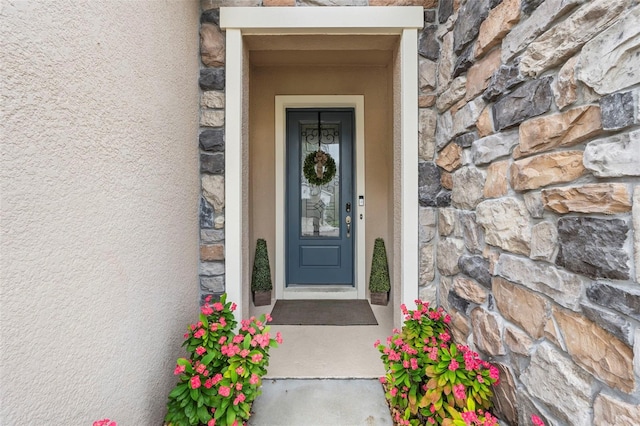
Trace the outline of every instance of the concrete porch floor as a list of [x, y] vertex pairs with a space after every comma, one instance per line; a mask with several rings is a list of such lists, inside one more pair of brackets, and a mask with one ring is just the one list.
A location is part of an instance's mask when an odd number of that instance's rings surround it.
[[342, 380], [322, 379], [285, 379], [281, 380], [263, 380], [262, 393], [255, 401], [252, 408], [253, 413], [248, 423], [248, 426], [392, 426], [393, 424], [381, 384], [376, 379], [346, 379]]
[[[393, 310], [391, 302], [386, 306], [371, 305], [378, 324], [377, 326], [305, 326], [271, 325], [272, 336], [278, 331], [282, 332], [283, 344], [271, 350], [268, 371], [264, 379], [302, 379], [319, 378], [330, 379], [377, 378], [385, 374], [379, 351], [372, 346], [377, 339], [384, 341], [391, 334], [393, 327]], [[257, 307], [252, 306], [251, 315], [259, 316], [264, 313], [270, 313], [273, 305]]]

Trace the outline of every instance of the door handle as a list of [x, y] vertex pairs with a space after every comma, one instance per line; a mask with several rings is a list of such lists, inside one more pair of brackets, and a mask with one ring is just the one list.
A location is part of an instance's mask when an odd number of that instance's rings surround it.
[[348, 215], [347, 217], [346, 215], [345, 221], [347, 228], [347, 238], [350, 238], [351, 219], [351, 218], [352, 217]]

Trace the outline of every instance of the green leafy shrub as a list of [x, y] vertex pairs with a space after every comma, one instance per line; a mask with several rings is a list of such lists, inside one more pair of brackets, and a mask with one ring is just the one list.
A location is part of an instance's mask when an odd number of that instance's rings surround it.
[[178, 383], [169, 395], [168, 410], [165, 421], [168, 426], [204, 425], [211, 426], [235, 426], [245, 423], [250, 416], [250, 405], [260, 393], [261, 378], [266, 374], [270, 348], [278, 346], [282, 340], [279, 332], [274, 340], [270, 335], [270, 328], [267, 324], [271, 319], [269, 315], [242, 320], [240, 329], [235, 333], [237, 325], [233, 312], [236, 308], [235, 304], [227, 302], [224, 294], [219, 301], [210, 305], [210, 295], [202, 307], [198, 322], [189, 326], [183, 343], [189, 354], [189, 358], [179, 358], [173, 374], [180, 376]]
[[271, 274], [266, 241], [263, 239], [257, 239], [252, 275], [251, 288], [254, 291], [267, 291], [272, 290], [272, 285]]
[[390, 281], [389, 270], [386, 251], [384, 241], [382, 238], [377, 238], [374, 243], [372, 261], [369, 284], [369, 291], [376, 293], [387, 293], [390, 289]]
[[487, 410], [491, 408], [492, 386], [498, 382], [499, 376], [497, 368], [479, 358], [478, 354], [472, 351], [466, 345], [457, 345], [452, 342], [448, 326], [450, 318], [442, 308], [434, 309], [428, 307], [428, 303], [416, 299], [417, 309], [408, 311], [405, 305], [401, 306], [405, 320], [402, 330], [394, 330], [394, 334], [387, 338], [387, 344], [374, 343], [380, 352], [387, 374], [379, 379], [385, 385], [386, 395], [392, 409], [394, 420], [397, 424], [414, 426], [434, 424], [448, 426], [482, 425], [489, 426], [497, 425], [497, 419]]

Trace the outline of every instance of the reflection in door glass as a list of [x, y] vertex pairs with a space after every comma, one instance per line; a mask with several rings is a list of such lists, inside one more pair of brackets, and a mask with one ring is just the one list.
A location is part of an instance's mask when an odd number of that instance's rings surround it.
[[[318, 121], [303, 121], [300, 126], [301, 156], [300, 160], [301, 180], [301, 235], [307, 237], [340, 237], [340, 195], [339, 191], [340, 173], [340, 143], [339, 122], [331, 122], [322, 120], [320, 127]], [[309, 183], [303, 172], [305, 159], [311, 153], [316, 153], [319, 149], [328, 154], [334, 159], [336, 166], [336, 173], [331, 181], [323, 185], [319, 186]]]

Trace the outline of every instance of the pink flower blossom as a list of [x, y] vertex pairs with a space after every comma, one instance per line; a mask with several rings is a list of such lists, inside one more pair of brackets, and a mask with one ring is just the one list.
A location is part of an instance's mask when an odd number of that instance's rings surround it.
[[456, 371], [459, 367], [459, 363], [455, 359], [451, 359], [451, 361], [448, 367], [448, 369], [452, 371]]
[[493, 426], [497, 425], [498, 421], [498, 419], [497, 418], [492, 416], [491, 413], [487, 412], [485, 414], [485, 419], [484, 426]]
[[224, 307], [223, 307], [222, 303], [218, 302], [217, 302], [213, 304], [213, 308], [214, 310], [219, 312], [223, 310]]
[[240, 367], [236, 368], [236, 370], [235, 370], [238, 375], [242, 375], [244, 373], [244, 369], [241, 365]]
[[205, 387], [205, 388], [209, 389], [214, 385], [213, 380], [214, 379], [210, 378], [206, 380], [204, 385]]
[[199, 375], [195, 375], [197, 376], [193, 376], [190, 380], [191, 388], [193, 389], [197, 389], [201, 386], [200, 377]]
[[494, 379], [498, 380], [499, 378], [499, 371], [495, 366], [491, 365], [489, 368], [489, 374], [492, 379]]
[[198, 346], [195, 351], [199, 355], [203, 355], [206, 351], [206, 349], [202, 346]]
[[216, 424], [216, 420], [217, 419], [213, 418], [212, 419], [211, 418], [207, 424], [207, 426], [215, 426]]
[[205, 369], [206, 369], [206, 365], [198, 362], [196, 365], [195, 369], [197, 373], [201, 374], [204, 373]]
[[265, 318], [267, 322], [271, 322], [272, 321], [272, 317], [271, 315], [267, 313], [266, 315], [265, 313]]
[[182, 336], [186, 339], [189, 337], [189, 333], [186, 333]]
[[201, 311], [204, 315], [208, 316], [212, 314], [213, 313], [213, 309], [210, 307], [208, 303], [205, 304], [205, 305], [201, 307]]
[[194, 337], [196, 338], [200, 338], [203, 337], [206, 332], [203, 328], [199, 329], [194, 333]]
[[236, 303], [232, 303], [230, 310], [233, 312], [234, 311], [238, 308], [237, 307]]
[[386, 377], [382, 376], [383, 377], [379, 377], [379, 379], [380, 383], [385, 384], [387, 383], [387, 381]]
[[453, 386], [454, 398], [464, 400], [466, 397], [465, 386], [462, 384], [458, 384]]
[[227, 357], [232, 357], [237, 354], [241, 351], [240, 347], [236, 345], [231, 344], [229, 345], [222, 345], [221, 350], [222, 354], [229, 356]]
[[176, 365], [176, 368], [174, 370], [174, 375], [178, 375], [184, 372], [185, 370], [185, 366], [183, 365]]
[[444, 324], [449, 324], [451, 322], [451, 318], [449, 314], [446, 314], [443, 321], [446, 323]]
[[240, 382], [238, 382], [237, 384], [236, 382], [235, 389], [238, 391], [242, 390], [243, 386], [244, 385]]
[[237, 396], [234, 400], [233, 404], [236, 405], [237, 405], [242, 402], [245, 401], [246, 398], [244, 394], [242, 393], [241, 393], [237, 395]]
[[232, 339], [233, 343], [237, 344], [243, 341], [244, 340], [244, 336], [240, 334], [237, 335], [233, 337], [235, 338]]
[[210, 330], [213, 332], [217, 331], [217, 330], [219, 326], [219, 324], [217, 323], [212, 323], [210, 326]]
[[219, 344], [221, 345], [225, 343], [227, 339], [227, 337], [226, 336], [222, 336], [218, 341]]
[[542, 420], [541, 418], [536, 415], [532, 415], [531, 418], [532, 422], [534, 426], [545, 426], [545, 424]]
[[117, 426], [116, 422], [111, 420], [107, 418], [105, 419], [99, 420], [94, 422], [93, 425], [94, 426]]
[[248, 349], [244, 349], [239, 352], [241, 353], [239, 353], [242, 358], [246, 358], [250, 352]]
[[221, 327], [226, 327], [227, 323], [225, 318], [224, 317], [220, 317], [219, 320], [219, 324], [220, 322]]
[[417, 370], [418, 368], [418, 362], [416, 358], [412, 358], [410, 359], [411, 369], [413, 370]]
[[390, 392], [391, 396], [394, 397], [397, 395], [398, 389], [394, 387], [393, 387]]
[[405, 369], [409, 368], [409, 362], [410, 361], [404, 360], [402, 364], [403, 364], [403, 368], [405, 368]]
[[476, 413], [472, 411], [467, 411], [460, 414], [467, 425], [470, 425], [478, 421], [478, 419]]
[[269, 345], [270, 341], [270, 337], [269, 333], [265, 333], [263, 334], [258, 334], [254, 336], [251, 343], [254, 347], [259, 345], [262, 349]]
[[374, 348], [377, 348], [380, 344], [381, 343], [379, 339], [377, 339], [374, 343]]
[[219, 394], [224, 397], [228, 397], [230, 394], [231, 390], [229, 387], [225, 386], [221, 386], [218, 391]]
[[218, 373], [209, 380], [211, 380], [213, 385], [217, 384], [219, 382], [223, 379], [223, 377], [221, 373]]
[[259, 383], [260, 379], [260, 378], [257, 374], [253, 373], [251, 376], [249, 383], [252, 385]]
[[276, 335], [276, 340], [278, 344], [282, 344], [283, 342], [283, 340], [280, 332], [277, 332]]
[[251, 361], [254, 363], [259, 363], [263, 358], [263, 354], [261, 353], [257, 353], [252, 356]]
[[438, 358], [438, 354], [437, 350], [434, 350], [430, 352], [429, 357], [432, 361], [436, 361]]

